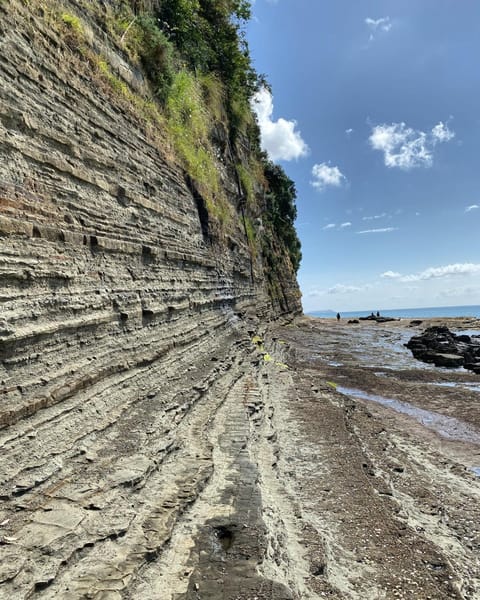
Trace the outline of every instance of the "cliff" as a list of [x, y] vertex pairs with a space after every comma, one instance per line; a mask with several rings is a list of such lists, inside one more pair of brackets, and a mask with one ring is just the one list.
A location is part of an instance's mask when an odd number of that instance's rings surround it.
[[[233, 217], [221, 240], [210, 235], [209, 215], [202, 198], [176, 160], [168, 139], [155, 124], [136, 114], [137, 107], [92, 74], [92, 67], [51, 24], [45, 8], [35, 12], [18, 1], [2, 8], [0, 131], [0, 207], [2, 302], [2, 373], [3, 397], [1, 423], [5, 426], [43, 407], [58, 403], [93, 385], [148, 364], [153, 365], [172, 349], [194, 345], [207, 336], [220, 338], [237, 317], [274, 318], [280, 314], [300, 312], [298, 288], [291, 270], [274, 286], [281, 291], [274, 300], [267, 292], [261, 255], [253, 256], [241, 219], [237, 183], [226, 160], [219, 164]], [[108, 45], [108, 36], [80, 11], [88, 28], [89, 45], [108, 60], [119, 79], [137, 93], [144, 93], [147, 83], [139, 70], [129, 65], [119, 49]]]
[[[248, 163], [248, 152], [233, 144], [228, 129], [212, 126], [220, 191], [210, 196], [205, 182], [190, 171], [152, 94], [152, 85], [143, 68], [109, 32], [98, 11], [108, 12], [108, 3], [55, 2], [14, 0], [0, 3], [0, 351], [2, 482], [2, 534], [0, 578], [2, 597], [22, 598], [34, 593], [70, 598], [150, 597], [140, 587], [138, 574], [159, 556], [181, 514], [205, 486], [212, 474], [212, 443], [207, 434], [212, 420], [227, 397], [234, 415], [256, 387], [247, 370], [254, 348], [250, 338], [272, 320], [302, 312], [294, 270], [284, 242], [264, 219], [265, 189], [256, 181], [248, 194], [240, 166]], [[250, 487], [255, 475], [243, 464], [239, 477]]]

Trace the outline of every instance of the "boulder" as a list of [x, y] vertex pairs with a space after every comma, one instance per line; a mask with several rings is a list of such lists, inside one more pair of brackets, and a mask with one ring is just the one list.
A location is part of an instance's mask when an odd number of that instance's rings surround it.
[[454, 368], [462, 367], [472, 370], [476, 373], [480, 373], [480, 340], [467, 335], [457, 335], [453, 333], [445, 326], [436, 326], [428, 328], [420, 335], [412, 337], [406, 345], [411, 351], [414, 357], [425, 362], [434, 364], [441, 367]]
[[456, 368], [464, 366], [464, 360], [463, 356], [452, 354], [433, 353], [432, 362], [437, 366], [452, 368]]

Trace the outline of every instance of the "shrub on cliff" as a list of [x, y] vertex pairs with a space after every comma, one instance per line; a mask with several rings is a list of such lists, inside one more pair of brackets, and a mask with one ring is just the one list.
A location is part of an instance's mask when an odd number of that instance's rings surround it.
[[284, 243], [288, 252], [294, 270], [297, 271], [299, 267], [301, 259], [301, 245], [295, 229], [294, 224], [297, 215], [297, 211], [295, 203], [296, 195], [295, 183], [287, 176], [281, 166], [275, 164], [270, 161], [265, 161], [264, 168], [265, 176], [268, 183], [268, 192], [266, 196], [267, 207], [267, 214], [275, 230]]

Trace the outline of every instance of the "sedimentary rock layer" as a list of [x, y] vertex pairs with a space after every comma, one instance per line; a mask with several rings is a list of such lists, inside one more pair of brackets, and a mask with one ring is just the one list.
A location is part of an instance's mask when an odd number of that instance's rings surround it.
[[[118, 381], [150, 365], [153, 373], [156, 362], [175, 348], [188, 348], [227, 325], [237, 315], [275, 316], [261, 280], [261, 264], [253, 259], [240, 223], [232, 223], [225, 239], [212, 243], [205, 235], [197, 200], [180, 167], [167, 158], [168, 147], [160, 129], [154, 132], [107, 88], [90, 76], [91, 66], [66, 45], [44, 17], [18, 2], [2, 5], [0, 85], [0, 299], [2, 310], [0, 326], [1, 388], [0, 425], [8, 425], [43, 408], [65, 401], [100, 385], [115, 387]], [[140, 91], [146, 82], [109, 44], [92, 21], [92, 44], [118, 68], [118, 74]], [[283, 310], [299, 310], [298, 293], [294, 279], [285, 284]], [[235, 187], [230, 181], [231, 203], [235, 206]]]
[[[210, 236], [203, 200], [177, 162], [162, 129], [143, 119], [128, 102], [95, 76], [89, 63], [52, 27], [46, 3], [12, 1], [0, 4], [0, 440], [2, 463], [0, 523], [0, 596], [15, 599], [37, 594], [67, 598], [148, 598], [143, 588], [180, 518], [210, 480], [213, 469], [213, 444], [219, 440], [208, 435], [216, 413], [227, 397], [235, 404], [250, 385], [243, 362], [252, 360], [250, 336], [260, 321], [300, 311], [298, 287], [290, 271], [275, 286], [282, 294], [272, 302], [263, 281], [262, 257], [252, 254], [237, 208], [239, 191], [226, 163], [222, 163], [225, 189], [234, 217], [221, 236]], [[91, 50], [107, 58], [114, 74], [140, 96], [148, 84], [76, 2], [65, 2], [64, 7], [81, 13]], [[244, 459], [238, 467], [240, 480], [252, 488], [256, 473]], [[260, 548], [264, 535], [259, 516], [252, 516], [253, 523]], [[259, 584], [254, 570], [260, 555], [253, 560], [249, 573], [253, 588]], [[168, 578], [168, 569], [156, 572]], [[171, 596], [151, 592], [155, 598]]]

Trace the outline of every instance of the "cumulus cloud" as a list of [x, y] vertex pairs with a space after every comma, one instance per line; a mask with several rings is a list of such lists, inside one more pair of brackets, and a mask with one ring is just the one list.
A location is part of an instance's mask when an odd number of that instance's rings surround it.
[[348, 136], [350, 136], [354, 131], [354, 129], [353, 128], [349, 128], [345, 130], [345, 134]]
[[394, 231], [395, 231], [399, 228], [393, 227], [389, 227], [385, 228], [381, 228], [365, 230], [355, 232], [358, 234], [362, 234], [381, 233], [386, 233]]
[[384, 164], [390, 168], [396, 167], [405, 170], [409, 170], [416, 167], [431, 167], [433, 163], [433, 151], [436, 144], [450, 141], [456, 135], [443, 122], [439, 122], [429, 133], [413, 129], [402, 122], [400, 123], [384, 124], [373, 127], [369, 140], [371, 147], [384, 153]]
[[390, 270], [385, 272], [380, 275], [382, 278], [389, 279], [397, 279], [401, 277], [401, 274]]
[[319, 191], [323, 191], [328, 186], [337, 187], [341, 186], [342, 182], [346, 180], [346, 178], [341, 172], [339, 168], [335, 166], [331, 166], [325, 162], [320, 164], [315, 164], [312, 169], [313, 181], [311, 181], [311, 185]]
[[438, 267], [431, 267], [417, 274], [414, 274], [403, 276], [399, 279], [403, 282], [423, 281], [433, 279], [455, 276], [470, 275], [480, 273], [480, 264], [476, 263], [457, 263]]
[[479, 205], [475, 204], [468, 206], [465, 208], [465, 212], [469, 212], [473, 210], [479, 209], [480, 207]]
[[287, 161], [300, 158], [307, 155], [309, 149], [302, 137], [300, 132], [296, 130], [297, 121], [280, 118], [276, 121], [272, 120], [273, 108], [273, 99], [271, 93], [265, 88], [261, 88], [254, 96], [252, 100], [252, 107], [257, 117], [261, 135], [261, 141], [263, 149], [267, 152], [273, 161], [279, 160], [283, 160]]

